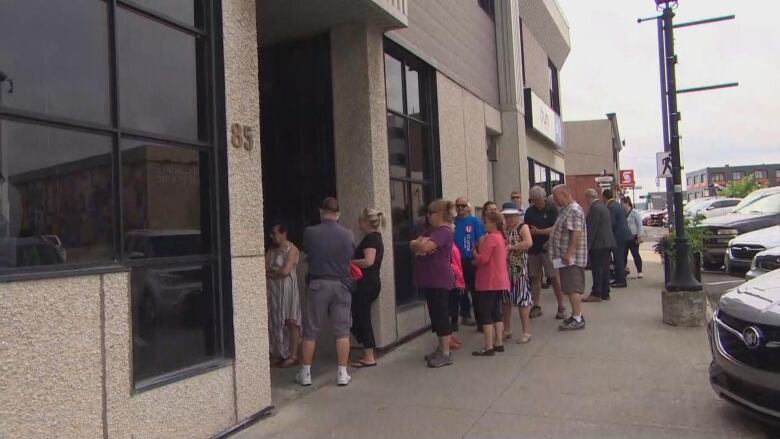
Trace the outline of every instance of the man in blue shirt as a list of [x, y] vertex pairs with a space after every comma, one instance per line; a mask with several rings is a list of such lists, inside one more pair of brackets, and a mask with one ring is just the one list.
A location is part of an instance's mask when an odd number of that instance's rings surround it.
[[[455, 225], [454, 242], [460, 251], [466, 288], [473, 296], [475, 289], [475, 272], [473, 263], [474, 249], [478, 241], [484, 233], [484, 229], [482, 224], [475, 216], [471, 214], [467, 198], [461, 197], [456, 200], [456, 205], [457, 215], [455, 219]], [[471, 302], [468, 294], [464, 294], [461, 298], [460, 303], [460, 314], [462, 318], [462, 324], [466, 326], [475, 326], [476, 324], [471, 315]]]

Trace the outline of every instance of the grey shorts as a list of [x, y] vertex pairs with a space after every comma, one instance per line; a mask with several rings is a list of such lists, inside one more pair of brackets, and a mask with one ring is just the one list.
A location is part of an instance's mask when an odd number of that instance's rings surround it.
[[552, 260], [549, 252], [544, 252], [540, 254], [528, 254], [528, 262], [529, 276], [532, 278], [538, 278], [542, 277], [542, 268], [544, 269], [544, 273], [548, 278], [553, 277], [557, 274], [552, 263]]
[[583, 267], [577, 266], [566, 266], [568, 267], [563, 267], [558, 270], [561, 286], [563, 293], [567, 295], [574, 294], [583, 294], [585, 289], [585, 271]]
[[352, 324], [351, 309], [351, 294], [348, 288], [340, 281], [319, 279], [311, 281], [308, 286], [303, 318], [303, 338], [310, 340], [316, 340], [325, 321], [330, 320], [335, 338], [349, 337]]

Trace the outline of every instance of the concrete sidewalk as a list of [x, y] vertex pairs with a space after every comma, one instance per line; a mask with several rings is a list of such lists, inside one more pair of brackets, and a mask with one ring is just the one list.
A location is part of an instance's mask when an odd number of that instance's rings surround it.
[[[704, 328], [673, 328], [662, 323], [660, 298], [662, 267], [645, 243], [642, 256], [646, 259], [645, 280], [630, 280], [630, 288], [613, 291], [613, 301], [584, 305], [587, 329], [571, 333], [559, 333], [554, 316], [555, 303], [551, 290], [543, 290], [544, 317], [532, 320], [534, 339], [528, 345], [507, 344], [507, 352], [492, 358], [474, 358], [469, 354], [481, 345], [481, 335], [468, 328], [460, 334], [465, 346], [456, 354], [455, 365], [439, 369], [426, 369], [422, 356], [434, 346], [434, 337], [426, 334], [381, 358], [379, 367], [354, 371], [352, 385], [340, 389], [333, 383], [277, 407], [275, 415], [235, 435], [234, 439], [285, 438], [624, 438], [769, 438], [759, 425], [715, 396], [708, 383], [709, 354]], [[519, 333], [519, 323], [515, 314], [514, 333]]]

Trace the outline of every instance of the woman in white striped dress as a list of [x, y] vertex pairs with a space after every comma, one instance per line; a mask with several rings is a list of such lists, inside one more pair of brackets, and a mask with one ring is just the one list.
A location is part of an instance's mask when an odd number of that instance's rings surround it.
[[506, 338], [511, 338], [511, 312], [513, 307], [518, 307], [523, 333], [516, 343], [523, 344], [527, 343], [531, 340], [530, 327], [530, 309], [533, 304], [528, 267], [528, 250], [532, 244], [532, 237], [528, 226], [522, 222], [523, 214], [511, 201], [502, 206], [502, 213], [505, 219], [506, 228], [505, 233], [507, 241], [507, 261], [510, 280], [510, 289], [502, 299], [502, 313]]
[[275, 223], [272, 227], [271, 237], [275, 246], [268, 251], [266, 258], [270, 352], [272, 360], [278, 366], [284, 368], [291, 367], [299, 364], [298, 353], [301, 343], [301, 306], [296, 269], [299, 259], [299, 249], [287, 239], [287, 231], [284, 225]]

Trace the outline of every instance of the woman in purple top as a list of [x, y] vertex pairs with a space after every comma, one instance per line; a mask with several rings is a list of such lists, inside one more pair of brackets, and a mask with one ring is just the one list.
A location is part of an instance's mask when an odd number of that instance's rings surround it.
[[435, 351], [425, 356], [428, 366], [434, 368], [453, 364], [453, 358], [450, 349], [450, 340], [452, 329], [449, 317], [449, 295], [454, 286], [454, 278], [450, 265], [451, 248], [453, 244], [454, 232], [451, 225], [455, 216], [455, 207], [453, 201], [441, 200], [435, 200], [429, 204], [427, 214], [429, 227], [422, 235], [410, 243], [410, 249], [415, 256], [414, 267], [414, 275], [415, 285], [425, 293], [433, 332], [437, 334], [439, 341], [439, 345]]

